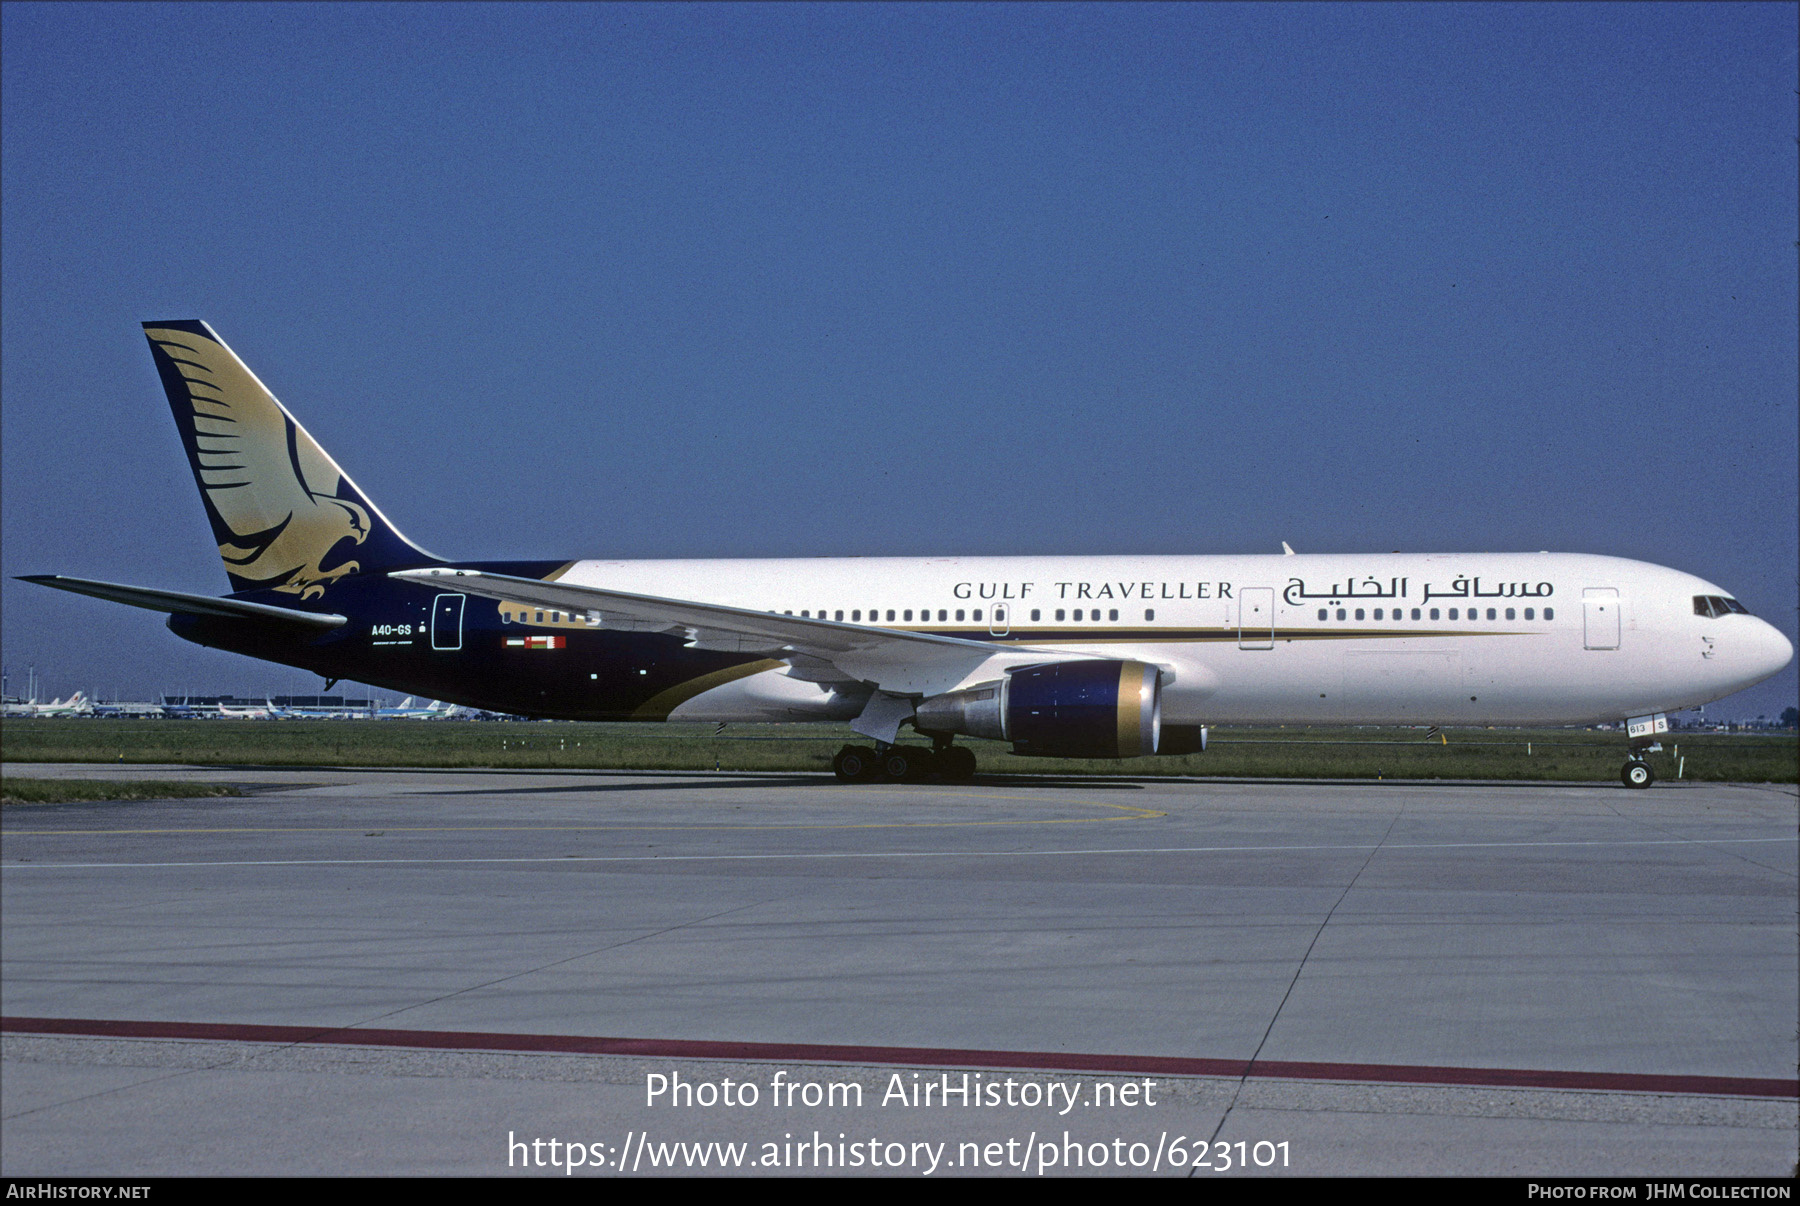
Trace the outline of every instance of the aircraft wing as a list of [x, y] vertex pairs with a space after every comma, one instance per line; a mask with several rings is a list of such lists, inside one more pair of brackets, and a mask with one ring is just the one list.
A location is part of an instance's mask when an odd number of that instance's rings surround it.
[[483, 597], [588, 615], [605, 628], [684, 633], [691, 647], [758, 653], [790, 661], [797, 676], [819, 681], [861, 681], [895, 694], [924, 694], [951, 689], [965, 674], [991, 659], [1007, 662], [1069, 660], [1083, 655], [859, 624], [792, 616], [714, 604], [649, 596], [595, 587], [453, 568], [394, 571], [389, 577]]
[[317, 613], [232, 599], [152, 589], [56, 575], [21, 576], [20, 580], [164, 613], [243, 619], [274, 620], [317, 629], [333, 629], [348, 623], [344, 615]]

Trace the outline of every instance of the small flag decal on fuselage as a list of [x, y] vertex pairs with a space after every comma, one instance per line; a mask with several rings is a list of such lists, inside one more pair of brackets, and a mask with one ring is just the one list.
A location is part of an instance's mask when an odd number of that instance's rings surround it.
[[508, 638], [505, 643], [509, 647], [516, 647], [530, 649], [561, 649], [566, 647], [566, 638], [562, 636], [531, 636], [522, 638]]

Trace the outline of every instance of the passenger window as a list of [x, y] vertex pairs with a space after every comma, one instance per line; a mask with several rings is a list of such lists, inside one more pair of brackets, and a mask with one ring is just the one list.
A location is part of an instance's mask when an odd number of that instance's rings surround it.
[[1373, 619], [1379, 621], [1383, 619], [1383, 613], [1384, 609], [1378, 608], [1373, 611]]
[[975, 609], [971, 614], [971, 619], [975, 622], [980, 622], [982, 619], [982, 609]]
[[1365, 616], [1365, 611], [1361, 608], [1355, 609], [1355, 618], [1358, 622], [1364, 620]]
[[1154, 609], [1146, 609], [1145, 614], [1145, 618], [1146, 622], [1153, 622], [1155, 618], [1155, 613]]
[[1117, 609], [1111, 609], [1109, 612], [1109, 619], [1112, 621], [1117, 621], [1119, 617], [1119, 613]]
[[1491, 621], [1497, 618], [1496, 608], [1491, 607], [1487, 609], [1487, 619]]
[[1071, 614], [1072, 620], [1078, 622], [1083, 619], [1084, 613], [1082, 609], [1075, 609]]
[[911, 622], [913, 613], [908, 609], [904, 611], [903, 618], [906, 622]]
[[1091, 615], [1091, 619], [1096, 622], [1100, 620], [1101, 616], [1100, 613], [1100, 609], [1097, 608], [1092, 610]]
[[1507, 608], [1505, 611], [1505, 618], [1510, 621], [1515, 619], [1515, 609], [1511, 608]]
[[1030, 614], [1031, 621], [1036, 622], [1040, 621], [1041, 617], [1041, 609], [1033, 609]]
[[890, 622], [894, 621], [896, 617], [894, 609], [888, 609], [886, 615], [886, 619]]
[[1421, 617], [1421, 612], [1419, 608], [1413, 608], [1411, 614], [1411, 620], [1418, 621]]
[[544, 612], [540, 611], [535, 611], [535, 623], [544, 623]]
[[1324, 608], [1319, 608], [1317, 617], [1319, 621], [1324, 621], [1328, 619], [1328, 610]]
[[861, 616], [860, 610], [853, 609], [852, 614], [852, 622], [860, 622]]
[[1346, 609], [1338, 607], [1336, 615], [1338, 620], [1342, 621], [1346, 619], [1347, 615]]
[[1439, 609], [1434, 608], [1429, 610], [1429, 617], [1432, 621], [1436, 621], [1440, 619], [1440, 613]]
[[1056, 609], [1055, 616], [1056, 621], [1060, 622], [1065, 619], [1065, 611], [1062, 609]]
[[[964, 609], [957, 609], [955, 618], [959, 622], [964, 620]], [[940, 612], [940, 619], [944, 619], [942, 611]]]
[[1457, 608], [1450, 608], [1448, 611], [1448, 619], [1455, 622], [1459, 617], [1459, 612]]
[[1547, 621], [1554, 621], [1554, 609], [1547, 607], [1544, 610], [1544, 619]]

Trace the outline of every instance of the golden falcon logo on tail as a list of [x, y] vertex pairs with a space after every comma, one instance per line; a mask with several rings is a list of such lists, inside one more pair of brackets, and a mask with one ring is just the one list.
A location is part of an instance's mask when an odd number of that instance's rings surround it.
[[323, 595], [328, 584], [364, 568], [351, 555], [372, 535], [372, 510], [344, 473], [234, 353], [200, 323], [145, 326], [213, 525], [221, 556], [237, 590], [271, 589], [309, 599]]

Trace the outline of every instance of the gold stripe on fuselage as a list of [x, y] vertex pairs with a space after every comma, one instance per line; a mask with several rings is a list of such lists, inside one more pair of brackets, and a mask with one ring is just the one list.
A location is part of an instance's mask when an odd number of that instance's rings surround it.
[[635, 709], [632, 715], [634, 720], [658, 721], [667, 719], [675, 708], [707, 691], [753, 675], [784, 667], [786, 663], [772, 659], [759, 659], [700, 676], [661, 691]]

